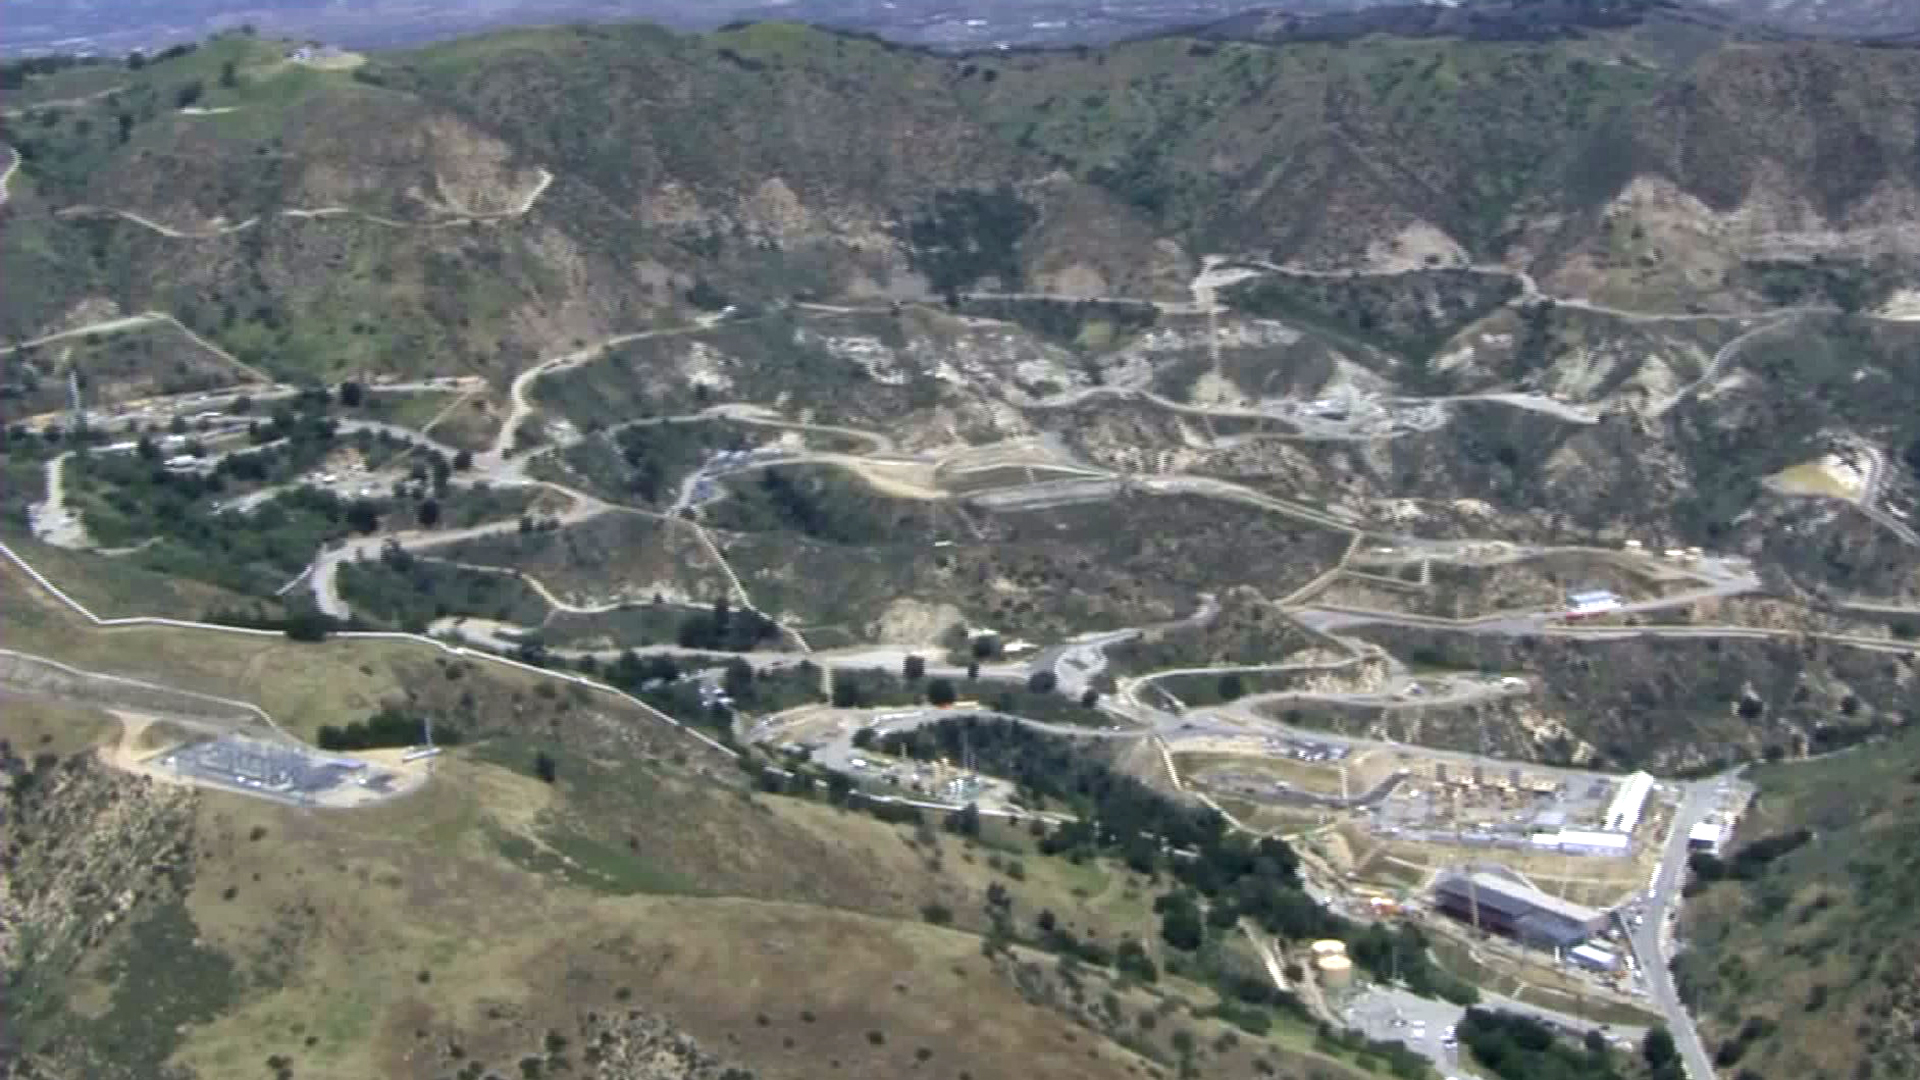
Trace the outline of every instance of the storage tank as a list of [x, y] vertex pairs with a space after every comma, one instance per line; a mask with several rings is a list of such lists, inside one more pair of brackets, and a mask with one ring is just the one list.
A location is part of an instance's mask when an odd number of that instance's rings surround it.
[[1328, 956], [1344, 956], [1346, 952], [1346, 947], [1342, 941], [1333, 939], [1326, 939], [1313, 942], [1310, 947], [1312, 954], [1316, 960]]
[[1345, 955], [1331, 954], [1319, 958], [1315, 965], [1323, 985], [1330, 988], [1342, 988], [1350, 985], [1352, 978], [1352, 963]]

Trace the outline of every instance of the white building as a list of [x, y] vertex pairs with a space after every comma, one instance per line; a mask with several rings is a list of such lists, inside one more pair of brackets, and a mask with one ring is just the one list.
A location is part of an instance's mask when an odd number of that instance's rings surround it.
[[1696, 824], [1689, 830], [1688, 846], [1690, 851], [1706, 851], [1717, 855], [1725, 838], [1725, 829], [1720, 825], [1709, 821]]
[[1615, 953], [1587, 942], [1568, 950], [1567, 955], [1574, 963], [1591, 970], [1602, 972], [1612, 972], [1617, 968], [1619, 961]]
[[1627, 854], [1631, 848], [1631, 837], [1626, 833], [1564, 828], [1555, 831], [1534, 833], [1529, 840], [1535, 847], [1572, 854], [1619, 856]]
[[1616, 610], [1621, 606], [1621, 601], [1617, 594], [1607, 590], [1591, 590], [1572, 593], [1567, 597], [1569, 614], [1576, 617], [1600, 614]]
[[1637, 772], [1625, 778], [1615, 793], [1606, 813], [1604, 827], [1606, 831], [1629, 834], [1636, 828], [1654, 784], [1654, 777], [1644, 772]]

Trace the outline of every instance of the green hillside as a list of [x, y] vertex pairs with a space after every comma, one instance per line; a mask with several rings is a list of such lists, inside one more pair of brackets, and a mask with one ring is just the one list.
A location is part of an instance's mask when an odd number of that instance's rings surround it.
[[1697, 1006], [1709, 1046], [1728, 1075], [1808, 1078], [1901, 1077], [1920, 1071], [1920, 1055], [1896, 1018], [1910, 1015], [1920, 997], [1920, 928], [1912, 915], [1920, 896], [1911, 870], [1920, 856], [1920, 740], [1909, 732], [1890, 741], [1848, 751], [1817, 762], [1754, 770], [1760, 793], [1738, 841], [1724, 860], [1696, 860], [1698, 874], [1684, 932], [1691, 943], [1676, 965], [1684, 995]]
[[[1715, 240], [1697, 256], [1734, 277], [1678, 276], [1638, 260], [1680, 222], [1592, 214], [1636, 176], [1661, 177], [1720, 212], [1765, 188], [1837, 220], [1882, 221], [1875, 192], [1913, 187], [1914, 133], [1892, 120], [1916, 83], [1913, 55], [1829, 46], [1727, 44], [1693, 59], [1672, 59], [1633, 34], [1523, 43], [1377, 38], [1348, 44], [1209, 42], [1169, 37], [1092, 50], [953, 59], [789, 24], [758, 24], [696, 36], [640, 25], [514, 31], [377, 57], [352, 70], [322, 70], [283, 59], [283, 45], [234, 34], [132, 71], [97, 100], [9, 115], [0, 137], [23, 153], [4, 258], [33, 283], [0, 301], [0, 331], [17, 338], [67, 324], [81, 301], [170, 311], [237, 354], [281, 375], [476, 371], [502, 379], [534, 357], [684, 310], [694, 285], [733, 299], [935, 294], [984, 285], [1049, 288], [1068, 279], [1111, 294], [1177, 294], [1201, 253], [1224, 250], [1328, 264], [1507, 258], [1550, 272], [1568, 259], [1605, 279], [1707, 297], [1747, 287], [1738, 248]], [[1622, 255], [1624, 229], [1644, 239]]]

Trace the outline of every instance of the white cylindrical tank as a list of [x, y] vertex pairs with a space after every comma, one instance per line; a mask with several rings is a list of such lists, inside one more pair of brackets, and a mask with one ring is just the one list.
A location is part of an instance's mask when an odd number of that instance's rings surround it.
[[1324, 939], [1312, 943], [1310, 949], [1313, 956], [1317, 959], [1329, 956], [1343, 956], [1347, 953], [1344, 942], [1334, 939]]
[[1331, 954], [1319, 958], [1314, 965], [1324, 986], [1331, 987], [1345, 987], [1351, 984], [1352, 976], [1352, 963], [1345, 955]]

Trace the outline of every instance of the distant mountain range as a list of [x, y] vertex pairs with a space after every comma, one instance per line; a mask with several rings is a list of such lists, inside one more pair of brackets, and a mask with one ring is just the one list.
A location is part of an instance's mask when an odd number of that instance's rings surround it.
[[[1683, 5], [1637, 0], [1481, 0], [1422, 4], [1380, 3], [1375, 0], [1292, 0], [1279, 4], [1231, 0], [792, 0], [367, 0], [351, 4], [334, 0], [10, 0], [0, 55], [58, 52], [120, 53], [163, 46], [243, 24], [284, 36], [312, 37], [359, 49], [404, 46], [508, 26], [647, 19], [682, 28], [710, 28], [732, 20], [778, 18], [870, 33], [896, 41], [945, 49], [1097, 44], [1161, 31], [1248, 19], [1281, 24], [1327, 18], [1320, 30], [1376, 26], [1374, 10], [1423, 11], [1438, 33], [1468, 33], [1483, 18], [1499, 22], [1616, 19], [1650, 7], [1681, 9]], [[1920, 38], [1920, 7], [1909, 0], [1702, 0], [1689, 6], [1704, 15], [1737, 19], [1792, 33], [1850, 37]]]

